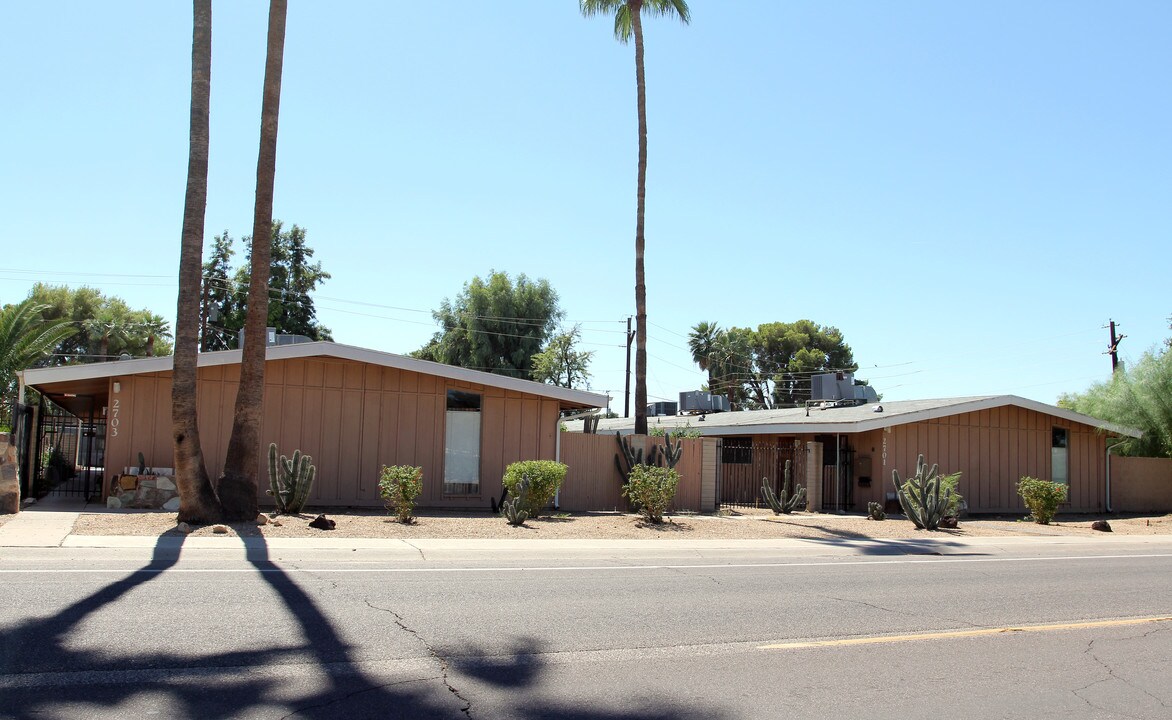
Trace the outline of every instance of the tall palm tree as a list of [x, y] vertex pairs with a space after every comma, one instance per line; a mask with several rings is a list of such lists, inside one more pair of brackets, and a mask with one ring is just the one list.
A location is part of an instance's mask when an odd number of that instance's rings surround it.
[[252, 520], [258, 513], [257, 499], [266, 344], [267, 311], [269, 304], [268, 284], [271, 254], [272, 212], [276, 165], [276, 153], [287, 5], [287, 0], [270, 0], [266, 62], [263, 89], [260, 143], [258, 158], [251, 255], [251, 272], [240, 377], [233, 422], [223, 473], [216, 486], [228, 520]]
[[194, 8], [189, 146], [189, 162], [182, 233], [172, 385], [172, 434], [176, 480], [180, 501], [178, 521], [203, 524], [220, 521], [222, 509], [212, 486], [205, 464], [200, 441], [196, 403], [197, 345], [203, 240], [208, 174], [211, 47], [211, 0], [193, 0]]
[[647, 352], [646, 348], [647, 330], [646, 295], [644, 264], [644, 228], [647, 149], [646, 97], [644, 65], [644, 46], [641, 20], [644, 12], [654, 16], [676, 16], [685, 24], [690, 23], [690, 12], [686, 0], [579, 0], [581, 13], [588, 17], [600, 14], [614, 14], [614, 32], [616, 39], [625, 44], [634, 38], [637, 94], [638, 142], [637, 212], [635, 250], [636, 352], [635, 434], [647, 435]]
[[710, 392], [716, 392], [714, 385], [714, 365], [712, 359], [713, 347], [722, 332], [716, 322], [703, 321], [694, 326], [688, 337], [688, 345], [691, 352], [693, 361], [698, 365], [701, 371], [708, 371], [708, 386]]

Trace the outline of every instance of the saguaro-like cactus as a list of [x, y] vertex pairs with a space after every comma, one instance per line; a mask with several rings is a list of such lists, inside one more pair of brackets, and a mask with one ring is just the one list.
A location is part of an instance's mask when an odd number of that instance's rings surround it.
[[794, 510], [804, 506], [806, 498], [807, 489], [799, 485], [791, 491], [791, 460], [786, 460], [784, 468], [784, 480], [780, 495], [775, 494], [767, 479], [763, 479], [762, 497], [775, 514], [790, 514]]
[[503, 500], [500, 505], [500, 512], [510, 525], [521, 526], [528, 518], [530, 513], [525, 509], [529, 483], [528, 476], [523, 476], [521, 480], [517, 483], [511, 500]]
[[642, 448], [635, 448], [629, 438], [624, 438], [620, 433], [616, 432], [616, 440], [620, 448], [621, 454], [615, 454], [615, 464], [625, 484], [631, 470], [636, 465], [644, 464], [644, 452]]
[[664, 447], [662, 453], [665, 461], [666, 467], [670, 469], [675, 467], [682, 456], [682, 438], [676, 440], [673, 445], [671, 434], [669, 433], [664, 435]]
[[952, 493], [950, 489], [941, 492], [941, 486], [937, 463], [933, 464], [929, 471], [924, 460], [924, 456], [920, 454], [917, 461], [916, 474], [902, 483], [897, 469], [892, 471], [899, 501], [904, 512], [917, 528], [932, 530], [938, 529], [941, 518], [945, 515], [951, 500]]
[[316, 469], [311, 463], [311, 457], [296, 450], [291, 460], [282, 454], [278, 459], [277, 444], [271, 443], [269, 450], [269, 467], [270, 489], [268, 493], [273, 496], [278, 514], [292, 514], [301, 512], [308, 498], [309, 492], [315, 477]]

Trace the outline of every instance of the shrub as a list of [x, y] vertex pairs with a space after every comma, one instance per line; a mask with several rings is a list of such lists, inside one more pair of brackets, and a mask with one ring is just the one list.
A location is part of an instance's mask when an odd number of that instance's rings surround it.
[[421, 492], [423, 471], [422, 467], [406, 466], [384, 466], [381, 469], [378, 486], [380, 494], [388, 510], [396, 514], [400, 522], [410, 524], [414, 518], [415, 500]]
[[1025, 476], [1019, 480], [1017, 490], [1031, 514], [1030, 519], [1039, 524], [1049, 524], [1056, 513], [1059, 505], [1067, 499], [1067, 486], [1062, 483], [1047, 481]]
[[628, 481], [623, 487], [623, 495], [629, 499], [632, 504], [640, 508], [639, 512], [650, 522], [657, 524], [662, 522], [663, 514], [674, 498], [679, 482], [679, 474], [673, 469], [655, 466], [635, 465], [631, 470]]
[[529, 460], [512, 463], [506, 469], [503, 482], [510, 495], [517, 496], [516, 487], [523, 477], [528, 477], [528, 487], [524, 505], [529, 517], [536, 518], [541, 511], [551, 504], [566, 475], [568, 467], [562, 463], [546, 460]]
[[674, 428], [669, 431], [662, 426], [649, 429], [648, 435], [652, 437], [669, 437], [675, 439], [693, 439], [703, 437], [703, 434], [700, 429], [692, 427], [689, 420], [684, 426]]

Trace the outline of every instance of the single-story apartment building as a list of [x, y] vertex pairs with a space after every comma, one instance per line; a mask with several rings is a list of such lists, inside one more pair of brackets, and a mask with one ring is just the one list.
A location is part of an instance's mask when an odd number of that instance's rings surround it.
[[[793, 479], [808, 488], [811, 510], [866, 511], [869, 501], [891, 506], [894, 499], [893, 469], [905, 477], [914, 473], [920, 453], [929, 465], [937, 463], [942, 473], [960, 472], [959, 490], [972, 513], [1026, 512], [1015, 487], [1022, 475], [1063, 482], [1069, 485], [1069, 499], [1063, 510], [1070, 512], [1104, 512], [1110, 508], [1110, 447], [1121, 437], [1140, 437], [1140, 431], [1110, 424], [1058, 407], [1011, 395], [847, 404], [829, 402], [811, 407], [648, 417], [649, 430], [666, 432], [685, 427], [721, 441], [716, 483], [720, 503], [758, 504], [763, 480], [779, 488], [785, 460], [791, 461]], [[600, 419], [596, 433], [632, 433], [633, 419]], [[582, 431], [583, 422], [570, 423], [571, 430]]]
[[[424, 488], [419, 504], [434, 507], [488, 507], [490, 495], [499, 494], [506, 465], [519, 460], [559, 458], [562, 415], [606, 407], [607, 396], [330, 342], [269, 346], [266, 360], [261, 469], [267, 467], [268, 443], [276, 442], [281, 453], [291, 455], [296, 448], [311, 456], [318, 471], [309, 503], [315, 506], [381, 506], [377, 485], [382, 465], [419, 465], [424, 469]], [[92, 464], [105, 497], [114, 476], [138, 465], [140, 452], [149, 467], [173, 467], [171, 428], [171, 356], [24, 370], [19, 380], [76, 416], [86, 432], [104, 439]], [[204, 352], [198, 359], [197, 399], [202, 447], [211, 477], [219, 476], [230, 433], [240, 370], [241, 351]], [[261, 502], [266, 505], [267, 477], [261, 477]]]

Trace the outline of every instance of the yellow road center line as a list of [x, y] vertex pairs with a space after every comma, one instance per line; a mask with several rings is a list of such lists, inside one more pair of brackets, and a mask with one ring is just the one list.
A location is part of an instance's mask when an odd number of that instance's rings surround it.
[[1050, 631], [1127, 626], [1151, 623], [1172, 622], [1172, 616], [1149, 617], [1057, 624], [1006, 627], [886, 636], [879, 636], [771, 644], [757, 647], [761, 650], [781, 650], [823, 647], [850, 646], [889, 643], [988, 636], [1009, 633], [1045, 632]]

